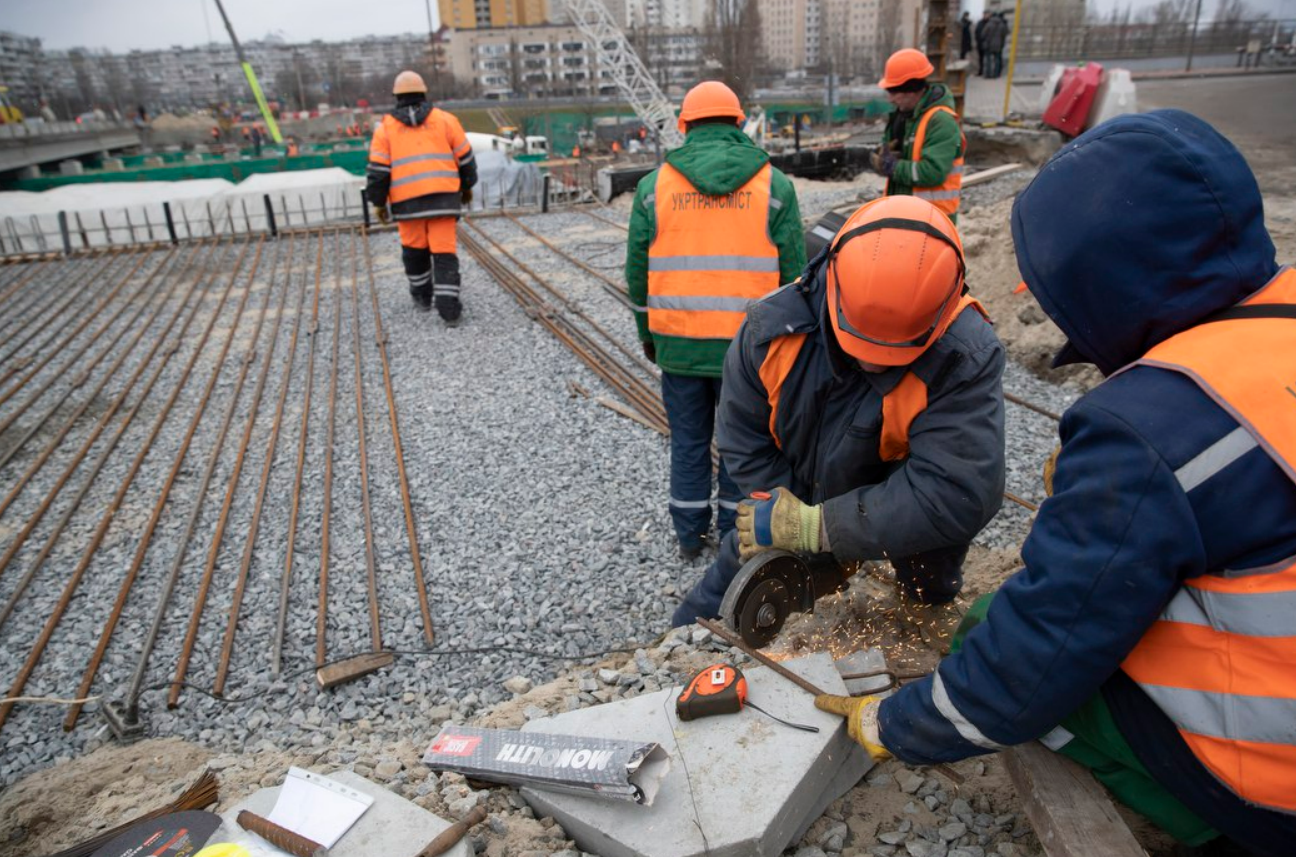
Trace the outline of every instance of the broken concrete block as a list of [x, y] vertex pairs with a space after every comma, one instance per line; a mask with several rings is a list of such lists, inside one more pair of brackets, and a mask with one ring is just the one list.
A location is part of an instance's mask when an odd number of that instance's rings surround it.
[[[672, 765], [651, 807], [620, 803], [524, 788], [522, 794], [538, 815], [552, 815], [584, 851], [611, 857], [775, 857], [800, 836], [827, 806], [851, 787], [873, 766], [867, 755], [847, 735], [843, 718], [817, 711], [809, 694], [766, 668], [745, 669], [749, 700], [781, 718], [820, 728], [815, 734], [783, 726], [750, 707], [739, 713], [680, 722], [674, 711], [679, 687], [529, 722], [522, 730], [658, 742], [672, 757]], [[830, 694], [846, 691], [829, 655], [822, 653], [782, 663]]]
[[[373, 797], [375, 801], [356, 822], [327, 853], [332, 857], [415, 857], [423, 847], [452, 824], [382, 787], [346, 770], [329, 773], [328, 777]], [[236, 818], [239, 812], [245, 809], [264, 817], [270, 816], [281, 787], [260, 789], [221, 814], [223, 826], [211, 837], [212, 842], [231, 841], [248, 834], [236, 825]], [[445, 853], [449, 857], [473, 857], [473, 851], [466, 837]]]
[[84, 166], [79, 160], [71, 159], [58, 162], [61, 175], [80, 175], [84, 173]]

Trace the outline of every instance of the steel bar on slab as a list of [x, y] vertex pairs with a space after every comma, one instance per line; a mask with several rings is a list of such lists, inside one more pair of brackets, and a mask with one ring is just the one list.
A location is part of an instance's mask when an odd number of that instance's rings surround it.
[[747, 644], [738, 636], [718, 622], [700, 618], [697, 623], [732, 646], [737, 648], [763, 665], [782, 676], [813, 695], [823, 695], [825, 691]]
[[284, 570], [281, 580], [279, 607], [276, 629], [272, 650], [272, 673], [276, 678], [280, 674], [296, 536], [298, 518], [300, 510], [300, 497], [307, 450], [309, 422], [313, 389], [315, 358], [319, 327], [318, 320], [322, 273], [323, 243], [322, 229], [318, 235], [314, 293], [311, 319], [307, 331], [309, 343], [307, 359], [307, 378], [301, 417], [295, 478], [293, 485]]
[[[242, 470], [263, 387], [264, 374], [250, 406], [248, 423], [236, 454], [219, 514], [194, 602], [188, 627], [176, 667], [174, 679], [168, 692], [167, 707], [176, 707], [197, 638], [233, 502]], [[168, 578], [168, 596], [179, 576], [187, 546], [197, 525], [209, 483], [220, 460], [222, 448], [238, 409], [238, 401], [255, 359], [257, 346], [274, 291], [276, 279], [283, 256], [282, 245], [276, 244], [276, 257], [247, 350], [241, 361], [238, 375], [200, 483], [200, 488], [178, 548], [172, 576]], [[203, 397], [204, 406], [218, 380], [220, 371], [233, 339], [232, 335], [226, 342]], [[159, 601], [159, 617], [164, 617], [166, 602]], [[186, 447], [200, 417], [198, 413], [186, 442]], [[183, 463], [184, 448], [176, 459], [177, 466]], [[282, 305], [277, 317], [282, 319]], [[253, 287], [250, 279], [248, 289]]]
[[[19, 696], [66, 610], [97, 549], [111, 524], [139, 470], [200, 356], [229, 294], [247, 251], [246, 244], [232, 271], [218, 307], [213, 313], [179, 380], [155, 421], [149, 436], [140, 448], [119, 488], [105, 511], [80, 561], [65, 585], [61, 596], [6, 696], [13, 697]], [[0, 705], [0, 728], [4, 725], [15, 703], [10, 702]], [[53, 535], [33, 568], [33, 573], [51, 548], [54, 540]], [[250, 287], [244, 291], [239, 305], [240, 313], [250, 291]], [[144, 403], [144, 396], [137, 401], [132, 414]], [[258, 260], [261, 250], [261, 241], [256, 249]]]
[[333, 293], [334, 313], [330, 383], [328, 397], [328, 411], [325, 448], [325, 473], [323, 486], [320, 561], [316, 639], [316, 666], [322, 666], [326, 660], [326, 631], [330, 561], [330, 537], [336, 416], [336, 399], [339, 370], [339, 349], [341, 314], [341, 266], [335, 261], [334, 267], [335, 281]]
[[[101, 632], [99, 641], [83, 675], [81, 685], [88, 690], [76, 694], [75, 698], [81, 699], [86, 697], [122, 614], [130, 592], [143, 565], [155, 531], [170, 495], [178, 469], [182, 464], [197, 424], [203, 414], [208, 399], [206, 395], [191, 422], [190, 428], [169, 478], [138, 541], [132, 561], [126, 572], [110, 614]], [[197, 520], [210, 475], [209, 470], [195, 496], [195, 500], [190, 522]], [[192, 533], [191, 527], [179, 544], [173, 566], [173, 573], [182, 564]], [[64, 731], [70, 731], [74, 726], [82, 707], [79, 702], [70, 708], [64, 722]], [[146, 642], [142, 661], [147, 661], [156, 637], [155, 631]], [[269, 302], [274, 272], [258, 322], [258, 333]], [[223, 433], [213, 445], [213, 456], [217, 456], [225, 438]], [[237, 404], [243, 376], [240, 375], [239, 386], [232, 395], [231, 409]], [[138, 699], [137, 688], [132, 688], [128, 696], [133, 705]], [[254, 333], [248, 352], [255, 351], [257, 337]], [[225, 354], [224, 350], [216, 365], [217, 375], [222, 365]], [[169, 588], [164, 601], [169, 602], [171, 593]], [[233, 329], [225, 347], [233, 340]], [[249, 281], [248, 293], [252, 287]]]
[[[117, 412], [122, 406], [179, 319], [184, 316], [187, 307], [191, 310], [180, 335], [187, 329], [197, 311], [198, 303], [192, 299], [204, 279], [200, 268], [185, 298], [178, 304], [162, 332], [153, 338], [153, 344], [126, 382], [123, 388], [93, 428], [35, 512], [29, 513], [23, 527], [0, 560], [0, 576], [51, 507], [55, 499]], [[92, 395], [88, 397], [66, 423], [57, 440], [67, 433], [134, 350], [149, 329], [141, 327], [127, 349], [121, 352]], [[137, 402], [91, 469], [91, 474], [72, 507], [76, 506], [128, 427], [140, 407]], [[0, 516], [9, 508], [34, 474], [57, 447], [53, 444], [29, 468], [0, 504]], [[139, 401], [146, 399], [166, 363], [180, 347], [179, 339], [169, 347]], [[187, 268], [176, 280], [177, 287], [188, 272]], [[71, 517], [71, 510], [64, 515]]]
[[0, 309], [8, 316], [11, 310], [2, 305], [18, 292], [42, 270], [51, 264], [53, 260], [42, 260], [34, 263], [27, 263], [31, 270], [24, 270], [15, 266], [16, 273], [5, 288], [4, 292], [0, 294]]
[[[465, 222], [489, 242], [496, 253], [488, 254], [464, 232], [468, 248], [483, 266], [495, 273], [495, 278], [507, 287], [510, 283], [525, 296], [524, 307], [562, 340], [591, 368], [622, 394], [635, 407], [647, 417], [659, 423], [663, 434], [669, 431], [660, 395], [643, 381], [632, 374], [586, 334], [546, 304], [509, 269], [500, 264], [496, 256], [502, 256], [518, 269], [523, 271], [545, 289], [562, 301], [567, 299], [494, 240], [480, 227], [470, 221]], [[617, 343], [607, 332], [577, 311], [578, 315], [610, 342]]]
[[[66, 294], [60, 298], [60, 291], [51, 289], [52, 300], [45, 306], [25, 320], [18, 329], [7, 334], [5, 344], [10, 350], [0, 358], [0, 364], [7, 363], [15, 359], [23, 348], [57, 319], [64, 316], [64, 311], [80, 296], [79, 291], [86, 283], [106, 276], [118, 264], [119, 258], [108, 258], [105, 263], [81, 272], [78, 280], [66, 289]], [[9, 393], [0, 399], [0, 405], [9, 398]]]
[[1039, 506], [1010, 492], [1004, 491], [1003, 496], [1010, 501], [1032, 512], [1038, 511]]
[[[124, 302], [117, 309], [73, 354], [70, 359], [55, 372], [49, 382], [10, 414], [0, 425], [0, 436], [45, 393], [54, 382], [65, 379], [75, 368], [76, 373], [60, 397], [45, 411], [44, 415], [30, 425], [22, 438], [8, 447], [0, 460], [0, 469], [8, 463], [88, 378], [90, 374], [112, 349], [115, 344], [133, 326], [145, 304], [141, 304], [132, 317], [114, 336], [108, 345], [87, 365], [82, 365], [83, 356], [151, 284], [158, 272], [170, 262], [173, 253], [169, 253], [159, 264], [152, 274], [145, 278], [139, 289]], [[39, 371], [53, 356], [64, 348], [95, 316], [87, 315], [83, 323], [48, 355], [33, 371]], [[137, 273], [144, 260], [142, 256], [140, 261], [119, 283], [113, 294]]]
[[[14, 306], [6, 308], [4, 315], [0, 317], [0, 331], [13, 325], [18, 331], [29, 322], [28, 315], [39, 304], [46, 299], [52, 302], [57, 299], [58, 295], [57, 291], [53, 289], [42, 291], [38, 285], [14, 300]], [[56, 258], [52, 257], [41, 262], [40, 265], [46, 266], [55, 261], [67, 263], [61, 256]], [[76, 262], [77, 273], [84, 269], [92, 267], [89, 262]], [[29, 280], [36, 275], [34, 269], [28, 276]], [[11, 332], [5, 334], [6, 337], [13, 336]]]
[[1050, 411], [1027, 400], [1005, 391], [1003, 394], [1005, 400], [1026, 408], [1051, 419], [1060, 423], [1061, 416], [1054, 412]]
[[578, 267], [601, 282], [605, 291], [614, 297], [627, 308], [634, 308], [633, 304], [629, 298], [627, 288], [616, 282], [601, 272], [581, 260], [559, 248], [543, 236], [520, 221], [515, 215], [506, 214], [507, 219], [519, 227], [546, 247]]
[[[33, 354], [46, 354], [45, 358], [38, 363], [18, 385], [23, 385], [52, 360], [54, 356], [62, 354], [69, 344], [92, 322], [99, 318], [125, 285], [139, 270], [151, 254], [145, 252], [137, 253], [139, 259], [126, 275], [110, 288], [94, 307], [81, 314], [81, 322], [56, 345], [51, 348], [50, 344], [62, 329], [77, 316], [68, 314], [61, 326], [52, 331], [46, 338], [32, 349]], [[6, 383], [19, 369], [15, 364], [0, 380], [0, 384]], [[63, 371], [54, 374], [61, 375], [77, 363], [74, 357], [65, 363]], [[77, 354], [78, 358], [89, 346], [89, 342], [82, 345]], [[118, 317], [125, 308], [120, 306], [112, 318]], [[105, 326], [101, 326], [98, 333], [102, 333]], [[34, 357], [24, 358], [29, 363]]]
[[[637, 379], [631, 376], [600, 347], [546, 303], [512, 271], [503, 265], [464, 231], [460, 236], [467, 250], [519, 301], [525, 311], [548, 329], [591, 369], [621, 394], [648, 419], [657, 424], [661, 433], [668, 433], [663, 407], [659, 396], [655, 396]], [[499, 245], [493, 243], [494, 250], [515, 265], [521, 265]], [[537, 282], [547, 285], [532, 272], [526, 269]], [[490, 240], [480, 228], [473, 225], [474, 229]]]
[[371, 626], [371, 650], [376, 652], [382, 650], [382, 639], [377, 587], [377, 575], [373, 544], [374, 538], [368, 471], [363, 385], [363, 363], [360, 338], [358, 280], [358, 258], [356, 250], [356, 232], [351, 231], [350, 242], [353, 346], [355, 369], [355, 394], [364, 532], [366, 564]]
[[586, 209], [584, 213], [594, 219], [622, 230], [628, 232], [629, 228], [627, 224], [622, 223], [600, 215]]
[[395, 456], [416, 585], [426, 640], [429, 645], [435, 642], [426, 584], [411, 501], [411, 497], [405, 464], [387, 349], [387, 338], [384, 332], [373, 271], [373, 263], [367, 230], [364, 234], [364, 248], [370, 294], [376, 327], [375, 339], [382, 367]]
[[[570, 298], [534, 273], [532, 269], [514, 257], [509, 256], [522, 270], [534, 279], [569, 310], [586, 322], [632, 362], [654, 379], [659, 377], [659, 371], [657, 367], [645, 360], [643, 356], [629, 348], [619, 339], [613, 336], [601, 325], [589, 316]], [[551, 250], [569, 261], [583, 267], [606, 284], [603, 288], [614, 296], [627, 308], [634, 308], [624, 289], [609, 279], [555, 246], [516, 219], [513, 215], [505, 213], [505, 217], [530, 234]], [[485, 231], [474, 223], [474, 227], [493, 244], [495, 243]]]
[[[212, 692], [218, 696], [222, 695], [230, 666], [245, 584], [250, 572], [265, 499], [273, 466], [286, 398], [289, 389], [299, 336], [301, 316], [307, 291], [307, 278], [303, 276], [294, 316], [293, 328], [268, 441], [252, 516], [244, 536], [244, 548], [222, 647], [222, 653]], [[279, 330], [277, 324], [274, 337], [266, 353], [263, 373], [268, 372], [277, 343]], [[285, 301], [292, 277], [291, 252], [290, 248], [290, 262], [285, 284]], [[295, 236], [289, 236], [289, 247], [293, 247]]]

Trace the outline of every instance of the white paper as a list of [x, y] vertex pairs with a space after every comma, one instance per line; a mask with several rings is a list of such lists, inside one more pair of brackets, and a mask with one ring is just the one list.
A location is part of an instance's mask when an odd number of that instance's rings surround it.
[[289, 771], [269, 819], [278, 825], [318, 843], [326, 848], [332, 848], [342, 836], [363, 814], [373, 802], [374, 798], [335, 780], [293, 766]]

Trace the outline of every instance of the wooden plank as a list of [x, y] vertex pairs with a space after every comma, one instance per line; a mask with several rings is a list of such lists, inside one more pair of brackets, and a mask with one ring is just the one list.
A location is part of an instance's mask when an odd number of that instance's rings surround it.
[[1015, 162], [979, 171], [966, 177], [962, 183], [962, 187], [968, 187], [987, 182], [1006, 174], [1013, 172], [1022, 168], [1021, 164]]
[[1107, 793], [1089, 772], [1073, 761], [1048, 749], [1038, 742], [1032, 741], [1003, 752], [1005, 765], [1022, 801], [1027, 815], [1048, 857], [1089, 857], [1100, 854], [1106, 857], [1147, 857], [1147, 853], [1130, 832]]
[[355, 679], [391, 665], [394, 661], [394, 655], [389, 652], [373, 652], [360, 655], [319, 668], [316, 672], [317, 683], [321, 689], [327, 689]]

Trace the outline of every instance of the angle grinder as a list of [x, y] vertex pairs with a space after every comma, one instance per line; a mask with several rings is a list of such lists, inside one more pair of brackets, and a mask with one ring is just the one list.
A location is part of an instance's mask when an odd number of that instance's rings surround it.
[[720, 614], [724, 622], [741, 636], [744, 642], [755, 648], [765, 647], [776, 637], [791, 613], [811, 610], [816, 599], [840, 591], [854, 573], [853, 567], [843, 567], [829, 556], [807, 558], [785, 550], [773, 549], [754, 556], [743, 565], [728, 587], [721, 603]]

